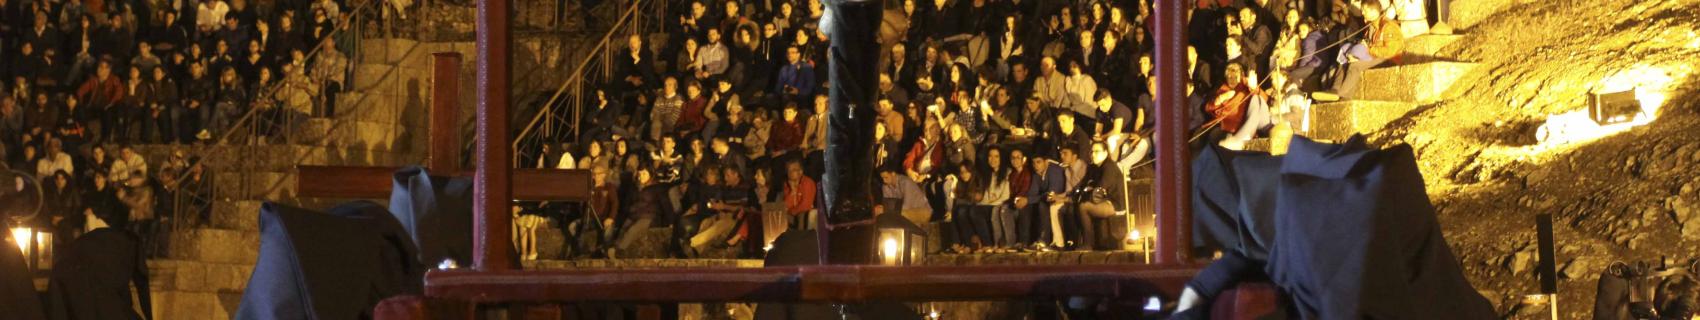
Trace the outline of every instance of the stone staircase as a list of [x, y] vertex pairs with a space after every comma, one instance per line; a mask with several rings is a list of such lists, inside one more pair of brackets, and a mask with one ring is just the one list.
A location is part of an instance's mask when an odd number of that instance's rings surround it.
[[338, 97], [339, 112], [334, 118], [307, 117], [289, 127], [286, 139], [259, 145], [226, 144], [189, 147], [150, 145], [136, 147], [154, 163], [162, 163], [174, 149], [194, 148], [186, 153], [203, 155], [216, 190], [209, 224], [176, 230], [170, 233], [167, 257], [148, 261], [156, 319], [228, 319], [234, 315], [258, 253], [260, 239], [257, 222], [260, 205], [267, 200], [312, 208], [325, 208], [335, 201], [296, 198], [296, 165], [390, 166], [421, 162], [424, 143], [424, 129], [425, 91], [431, 78], [426, 63], [431, 48], [411, 40], [367, 39], [354, 61], [359, 64], [350, 91]]
[[[1455, 81], [1474, 68], [1476, 63], [1458, 61], [1441, 53], [1464, 36], [1455, 34], [1424, 34], [1407, 39], [1406, 52], [1398, 58], [1379, 67], [1366, 71], [1357, 98], [1353, 100], [1314, 104], [1309, 112], [1309, 127], [1299, 122], [1294, 125], [1294, 133], [1314, 139], [1329, 141], [1341, 141], [1355, 134], [1368, 134], [1381, 130], [1391, 123], [1424, 106], [1448, 99], [1447, 92]], [[1267, 147], [1267, 142], [1253, 141], [1250, 145]]]
[[[445, 42], [424, 42], [406, 39], [366, 39], [361, 41], [361, 50], [350, 57], [355, 66], [349, 85], [338, 97], [338, 113], [333, 117], [305, 117], [289, 125], [284, 139], [274, 139], [264, 144], [236, 144], [189, 146], [139, 145], [135, 148], [155, 165], [166, 162], [172, 152], [181, 150], [190, 155], [203, 155], [216, 188], [210, 224], [173, 231], [169, 237], [171, 243], [167, 257], [149, 261], [156, 319], [228, 319], [235, 313], [259, 248], [258, 214], [261, 203], [271, 201], [311, 208], [328, 208], [346, 199], [297, 199], [297, 165], [399, 166], [422, 163], [426, 149], [433, 52], [457, 52], [463, 54], [460, 78], [460, 119], [472, 119], [475, 94], [473, 43], [467, 41]], [[516, 59], [516, 75], [533, 84], [514, 83], [521, 92], [542, 84], [553, 90], [551, 70], [560, 69], [543, 61], [563, 62], [588, 53], [569, 43], [585, 41], [584, 37], [558, 38], [541, 37], [516, 40], [516, 56], [533, 59]], [[550, 53], [529, 49], [558, 44], [561, 50]]]

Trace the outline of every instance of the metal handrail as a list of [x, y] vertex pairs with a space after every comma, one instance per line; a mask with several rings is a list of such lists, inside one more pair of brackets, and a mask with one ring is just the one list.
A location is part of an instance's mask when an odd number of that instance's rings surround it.
[[[213, 168], [204, 164], [199, 164], [202, 168], [202, 183], [195, 184], [207, 192], [193, 192], [194, 190], [183, 190], [188, 176], [196, 165], [191, 163], [171, 173], [176, 179], [176, 183], [162, 186], [162, 191], [171, 193], [173, 205], [170, 214], [173, 221], [165, 225], [169, 232], [191, 225], [187, 220], [184, 214], [192, 214], [197, 220], [203, 210], [211, 210], [217, 201], [230, 190], [213, 185], [219, 182]], [[239, 132], [249, 131], [256, 120], [256, 115], [264, 109], [251, 107], [233, 122], [215, 139], [198, 150], [191, 148], [185, 158], [211, 159], [219, 154], [232, 151], [217, 146], [230, 146], [229, 141]], [[379, 2], [366, 2], [358, 5], [333, 24], [333, 33], [353, 32], [357, 28], [349, 28], [359, 21], [364, 13], [377, 6]], [[325, 44], [321, 42], [313, 46], [303, 57], [311, 59], [324, 50]], [[267, 88], [264, 88], [258, 92], [275, 92], [287, 84], [281, 80]], [[248, 173], [239, 178], [243, 188], [247, 188]], [[349, 72], [359, 64], [351, 62], [359, 57], [350, 55]], [[362, 35], [354, 35], [357, 48]], [[239, 190], [238, 194], [244, 195], [251, 194], [247, 190]], [[213, 218], [209, 216], [207, 221], [197, 221], [197, 223], [210, 223]], [[358, 54], [358, 51], [352, 51], [344, 54]], [[310, 72], [305, 69], [297, 72]]]
[[[613, 26], [605, 33], [601, 39], [590, 51], [592, 55], [582, 61], [575, 67], [571, 77], [560, 85], [551, 96], [540, 108], [536, 116], [525, 125], [512, 143], [513, 152], [520, 152], [520, 145], [528, 135], [537, 130], [545, 118], [551, 118], [554, 111], [553, 106], [560, 102], [570, 88], [579, 93], [583, 91], [576, 88], [583, 83], [586, 73], [586, 69], [594, 61], [607, 61], [609, 44], [613, 36], [627, 26], [627, 22], [636, 20], [638, 10], [645, 4], [645, 0], [634, 0]], [[518, 166], [522, 157], [514, 157], [514, 165]], [[637, 22], [630, 25], [634, 32], [637, 28]], [[576, 93], [573, 97], [580, 97]]]

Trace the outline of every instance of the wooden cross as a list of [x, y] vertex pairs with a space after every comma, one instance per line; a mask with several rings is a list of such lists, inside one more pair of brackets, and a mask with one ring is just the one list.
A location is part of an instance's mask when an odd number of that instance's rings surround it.
[[[434, 175], [475, 176], [475, 194], [482, 193], [484, 179], [478, 179], [476, 171], [463, 168], [458, 163], [461, 144], [458, 125], [458, 96], [461, 55], [457, 53], [433, 53], [433, 80], [426, 169]], [[298, 165], [297, 191], [299, 197], [350, 198], [386, 198], [391, 195], [394, 172], [400, 169], [396, 167]], [[512, 169], [505, 158], [499, 161], [485, 162], [488, 155], [479, 156], [481, 167], [492, 168], [495, 176], [511, 176], [512, 184], [500, 183], [511, 192], [511, 200], [551, 201], [587, 201], [593, 187], [589, 170], [533, 169]], [[509, 152], [504, 134], [486, 136], [481, 134], [479, 152]], [[497, 205], [503, 206], [488, 218], [507, 217], [507, 201], [492, 201], [492, 203], [475, 203], [475, 213]], [[480, 134], [490, 122], [506, 124], [503, 120], [485, 121], [489, 119], [505, 119], [506, 115], [492, 115], [487, 108], [479, 108]], [[501, 239], [498, 243], [506, 243], [507, 235], [485, 234], [491, 231], [506, 231], [506, 222], [499, 228], [476, 228], [490, 239]], [[506, 258], [484, 261], [500, 264], [486, 266], [506, 269]], [[482, 250], [482, 252], [506, 252], [506, 250]], [[511, 187], [513, 183], [525, 187], [516, 189]], [[507, 132], [503, 126], [494, 132]], [[475, 257], [475, 260], [488, 259], [492, 257]], [[490, 97], [480, 97], [481, 104]], [[500, 167], [488, 167], [497, 163]], [[501, 87], [505, 89], [505, 80]]]

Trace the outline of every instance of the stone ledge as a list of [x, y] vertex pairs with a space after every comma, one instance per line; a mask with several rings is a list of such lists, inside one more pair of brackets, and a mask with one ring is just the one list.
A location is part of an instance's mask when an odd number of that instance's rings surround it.
[[1308, 132], [1301, 127], [1295, 127], [1295, 133], [1314, 139], [1342, 141], [1354, 134], [1361, 133], [1366, 134], [1378, 131], [1391, 122], [1405, 116], [1410, 111], [1416, 109], [1419, 105], [1414, 103], [1358, 100], [1317, 104], [1311, 108], [1310, 127]]
[[176, 260], [182, 260], [215, 263], [251, 265], [257, 260], [259, 245], [259, 233], [255, 231], [202, 228], [187, 229], [171, 233], [168, 256]]
[[1446, 92], [1454, 82], [1478, 65], [1474, 63], [1439, 61], [1425, 62], [1372, 69], [1365, 72], [1358, 94], [1355, 98], [1366, 100], [1415, 102], [1424, 103], [1438, 101], [1444, 99]]
[[255, 266], [248, 264], [218, 263], [180, 260], [148, 260], [148, 265], [151, 289], [163, 291], [206, 292], [220, 293], [229, 292], [241, 292], [245, 287]]
[[232, 319], [240, 304], [241, 292], [194, 292], [163, 290], [151, 290], [152, 305], [155, 319], [192, 319], [219, 320]]

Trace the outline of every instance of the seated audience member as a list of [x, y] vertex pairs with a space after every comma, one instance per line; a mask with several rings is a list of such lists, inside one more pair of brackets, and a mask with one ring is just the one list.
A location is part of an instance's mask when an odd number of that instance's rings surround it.
[[1008, 251], [1013, 244], [1016, 217], [1013, 210], [1005, 206], [1011, 199], [1009, 183], [1010, 171], [1004, 160], [1002, 149], [993, 146], [984, 151], [985, 166], [975, 169], [980, 171], [979, 179], [984, 185], [975, 213], [977, 220], [983, 220], [987, 222], [990, 236], [982, 239], [984, 245], [988, 247], [983, 252], [999, 253]]
[[606, 217], [603, 222], [604, 230], [610, 230], [607, 234], [618, 238], [610, 238], [608, 242], [613, 245], [605, 251], [609, 258], [616, 258], [618, 251], [630, 249], [633, 244], [646, 233], [656, 219], [667, 216], [671, 210], [667, 201], [665, 189], [656, 185], [651, 172], [646, 169], [639, 169], [635, 175], [637, 180], [639, 193], [636, 200], [619, 217]]
[[1105, 241], [1111, 230], [1101, 220], [1126, 214], [1127, 206], [1126, 182], [1122, 170], [1111, 160], [1109, 149], [1103, 142], [1092, 144], [1091, 162], [1088, 166], [1087, 174], [1076, 196], [1080, 202], [1079, 219], [1082, 231], [1078, 239], [1079, 245], [1089, 250], [1107, 248], [1106, 243], [1113, 243], [1114, 237], [1108, 237], [1113, 241]]
[[1376, 2], [1365, 2], [1362, 7], [1363, 18], [1369, 27], [1361, 41], [1350, 43], [1341, 49], [1337, 61], [1342, 65], [1329, 91], [1313, 93], [1313, 98], [1320, 101], [1335, 101], [1354, 97], [1364, 72], [1400, 54], [1404, 48], [1404, 37], [1399, 23], [1383, 13], [1381, 5]]
[[973, 212], [978, 205], [985, 187], [974, 174], [973, 163], [958, 163], [954, 165], [956, 172], [946, 177], [946, 191], [949, 195], [949, 209], [951, 213], [941, 226], [946, 244], [950, 252], [960, 254], [971, 253], [977, 251], [986, 237], [980, 237], [978, 230], [985, 226], [985, 222], [978, 222], [973, 216]]
[[900, 169], [893, 167], [881, 172], [883, 198], [897, 201], [898, 207], [886, 207], [878, 214], [899, 214], [916, 225], [925, 225], [932, 215], [932, 208], [919, 184], [909, 177], [899, 172]]
[[695, 252], [702, 252], [714, 248], [735, 247], [744, 242], [749, 234], [747, 217], [753, 210], [755, 198], [752, 187], [742, 182], [742, 174], [734, 168], [723, 168], [722, 172], [724, 184], [716, 197], [708, 202], [706, 208], [711, 210], [710, 215], [702, 221], [700, 231], [691, 238], [690, 245]]
[[710, 165], [706, 165], [694, 171], [692, 183], [686, 185], [681, 197], [681, 202], [685, 207], [674, 223], [674, 237], [675, 245], [679, 247], [679, 253], [687, 257], [695, 255], [691, 248], [691, 239], [699, 233], [702, 222], [715, 214], [709, 206], [719, 194], [722, 187], [720, 167]]
[[789, 227], [794, 230], [813, 229], [817, 215], [815, 204], [817, 185], [810, 177], [806, 176], [802, 164], [797, 161], [789, 161], [785, 164], [787, 181], [784, 188], [784, 199], [786, 206], [786, 212], [790, 217]]
[[1256, 74], [1244, 75], [1244, 66], [1239, 64], [1230, 64], [1224, 74], [1225, 83], [1218, 89], [1216, 97], [1207, 109], [1219, 124], [1218, 129], [1228, 134], [1219, 144], [1224, 147], [1235, 150], [1243, 149], [1245, 143], [1254, 137], [1258, 131], [1270, 125], [1267, 96], [1256, 86]]

